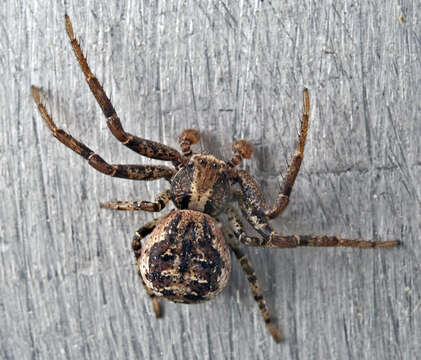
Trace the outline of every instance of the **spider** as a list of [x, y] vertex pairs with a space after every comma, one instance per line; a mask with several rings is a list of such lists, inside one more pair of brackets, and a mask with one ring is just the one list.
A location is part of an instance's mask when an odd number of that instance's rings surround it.
[[[246, 140], [238, 140], [233, 144], [233, 158], [227, 162], [208, 154], [193, 153], [191, 146], [199, 142], [199, 133], [193, 129], [187, 129], [177, 138], [182, 152], [163, 144], [140, 138], [125, 131], [113, 106], [99, 82], [90, 69], [79, 44], [74, 35], [73, 28], [69, 17], [65, 14], [65, 26], [72, 48], [91, 90], [104, 114], [111, 133], [124, 145], [139, 154], [154, 159], [172, 162], [173, 168], [160, 165], [133, 165], [109, 164], [96, 153], [57, 126], [40, 100], [39, 90], [32, 85], [32, 95], [42, 117], [54, 137], [86, 160], [97, 171], [110, 176], [136, 180], [149, 180], [164, 179], [169, 182], [169, 189], [156, 196], [155, 201], [120, 201], [101, 203], [102, 208], [120, 210], [160, 212], [171, 199], [177, 209], [148, 223], [137, 230], [132, 241], [139, 277], [152, 301], [154, 313], [157, 317], [161, 317], [161, 308], [157, 297], [164, 297], [174, 302], [187, 303], [198, 303], [211, 299], [222, 291], [228, 282], [231, 270], [230, 248], [246, 274], [252, 293], [270, 333], [277, 343], [282, 339], [280, 330], [273, 322], [251, 263], [239, 247], [239, 243], [249, 246], [281, 248], [308, 246], [345, 246], [363, 248], [392, 247], [398, 245], [399, 241], [375, 242], [345, 239], [333, 236], [299, 235], [282, 236], [269, 225], [269, 220], [278, 217], [287, 207], [294, 183], [302, 162], [308, 126], [310, 107], [309, 92], [305, 88], [303, 92], [303, 112], [296, 150], [289, 164], [278, 195], [273, 206], [269, 206], [255, 180], [247, 171], [235, 168], [244, 160], [251, 158], [252, 148]], [[241, 218], [236, 209], [237, 204], [243, 216], [260, 236], [248, 236], [244, 230]], [[229, 219], [224, 227], [218, 219], [224, 212]]]

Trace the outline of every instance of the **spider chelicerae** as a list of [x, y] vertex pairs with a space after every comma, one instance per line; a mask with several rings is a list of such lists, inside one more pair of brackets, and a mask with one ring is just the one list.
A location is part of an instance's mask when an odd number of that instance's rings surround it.
[[[93, 151], [56, 125], [40, 100], [39, 90], [33, 86], [32, 94], [41, 115], [51, 132], [58, 140], [84, 158], [94, 168], [105, 175], [135, 180], [149, 180], [166, 179], [171, 187], [157, 196], [154, 201], [117, 201], [100, 204], [104, 209], [160, 212], [171, 199], [177, 209], [139, 228], [133, 238], [132, 245], [140, 278], [152, 301], [154, 311], [157, 317], [161, 317], [161, 310], [157, 295], [179, 303], [196, 303], [206, 301], [221, 292], [228, 282], [231, 270], [230, 248], [246, 274], [253, 294], [269, 331], [277, 343], [281, 340], [281, 333], [273, 322], [262, 295], [262, 291], [251, 263], [239, 247], [239, 242], [249, 246], [280, 248], [289, 248], [301, 246], [345, 246], [363, 248], [392, 247], [398, 245], [399, 241], [380, 242], [345, 239], [333, 236], [298, 235], [284, 236], [277, 233], [269, 224], [269, 220], [278, 217], [287, 207], [294, 182], [301, 166], [308, 127], [310, 105], [308, 89], [303, 90], [303, 111], [297, 147], [287, 169], [278, 195], [273, 206], [269, 206], [255, 180], [247, 171], [235, 168], [242, 160], [250, 158], [253, 150], [246, 140], [237, 140], [232, 148], [234, 154], [231, 160], [223, 161], [209, 154], [193, 153], [190, 147], [199, 141], [199, 133], [193, 129], [183, 131], [178, 140], [182, 152], [160, 143], [140, 138], [125, 131], [114, 108], [99, 82], [90, 69], [79, 44], [75, 37], [70, 19], [65, 15], [65, 26], [73, 50], [90, 88], [105, 116], [110, 131], [121, 143], [137, 153], [150, 158], [172, 162], [173, 168], [160, 165], [132, 165], [110, 164]], [[243, 216], [260, 236], [250, 236], [244, 231], [241, 218], [233, 204], [237, 204]], [[217, 218], [224, 213], [228, 215], [227, 225], [223, 225]]]

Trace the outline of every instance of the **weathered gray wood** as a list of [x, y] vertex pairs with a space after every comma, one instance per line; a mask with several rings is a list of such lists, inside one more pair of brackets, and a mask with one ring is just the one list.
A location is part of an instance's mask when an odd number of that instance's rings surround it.
[[[0, 8], [0, 163], [0, 290], [0, 359], [415, 359], [421, 352], [421, 186], [421, 106], [421, 3], [417, 1], [169, 1], [74, 1], [64, 6], [64, 1], [5, 1]], [[232, 139], [249, 138], [254, 146], [254, 157], [244, 166], [257, 177], [268, 197], [273, 198], [295, 142], [301, 108], [301, 91], [305, 85], [310, 89], [312, 107], [310, 131], [302, 170], [297, 180], [288, 210], [273, 224], [283, 233], [325, 233], [365, 239], [402, 239], [404, 246], [394, 250], [308, 249], [276, 250], [246, 249], [255, 266], [269, 304], [286, 336], [286, 342], [276, 346], [266, 330], [239, 266], [235, 264], [230, 285], [216, 300], [195, 307], [165, 303], [165, 318], [156, 321], [148, 299], [137, 277], [129, 242], [134, 231], [153, 216], [143, 213], [116, 213], [99, 209], [98, 202], [115, 199], [150, 199], [166, 186], [165, 182], [142, 183], [110, 178], [98, 173], [49, 135], [30, 97], [31, 83], [43, 88], [46, 103], [56, 122], [111, 162], [152, 163], [123, 147], [112, 137], [71, 52], [64, 29], [63, 14], [69, 12], [90, 64], [112, 98], [125, 127], [133, 133], [174, 146], [179, 132], [190, 126], [202, 131], [202, 148], [229, 159]]]

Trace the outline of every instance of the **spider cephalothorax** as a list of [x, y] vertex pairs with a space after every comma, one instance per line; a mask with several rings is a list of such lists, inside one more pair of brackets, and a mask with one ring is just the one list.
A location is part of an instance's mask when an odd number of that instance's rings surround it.
[[186, 166], [181, 167], [171, 180], [171, 198], [178, 209], [188, 209], [200, 211], [212, 215], [216, 215], [221, 212], [231, 196], [230, 187], [230, 167], [223, 161], [211, 155], [196, 154], [191, 157]]
[[[233, 158], [225, 162], [211, 155], [192, 153], [191, 146], [199, 141], [199, 133], [192, 129], [185, 130], [178, 138], [182, 153], [171, 147], [135, 136], [125, 131], [114, 108], [99, 82], [90, 69], [74, 34], [70, 18], [65, 15], [66, 28], [73, 50], [91, 90], [106, 117], [108, 126], [113, 135], [124, 145], [141, 155], [155, 159], [172, 162], [175, 168], [159, 165], [132, 165], [110, 164], [86, 146], [61, 129], [57, 127], [41, 102], [38, 89], [32, 86], [33, 97], [40, 113], [53, 135], [61, 142], [84, 158], [92, 167], [106, 175], [135, 180], [145, 180], [166, 179], [171, 187], [157, 196], [154, 202], [146, 201], [119, 201], [103, 203], [100, 207], [118, 210], [137, 210], [160, 212], [171, 199], [177, 210], [158, 218], [136, 230], [132, 245], [140, 277], [152, 300], [155, 314], [160, 317], [161, 311], [156, 296], [162, 296], [174, 302], [194, 303], [207, 300], [218, 294], [226, 286], [231, 270], [231, 265], [228, 247], [232, 250], [247, 275], [255, 299], [270, 332], [277, 342], [282, 338], [279, 331], [272, 321], [253, 269], [249, 261], [239, 248], [237, 240], [246, 245], [265, 247], [329, 246], [374, 247], [390, 247], [398, 245], [399, 241], [374, 242], [344, 239], [333, 236], [300, 235], [284, 236], [277, 233], [270, 225], [268, 221], [280, 215], [288, 204], [291, 191], [302, 162], [307, 132], [310, 106], [308, 90], [304, 89], [303, 98], [304, 106], [298, 144], [282, 182], [281, 189], [273, 206], [269, 206], [253, 177], [247, 171], [235, 169], [243, 159], [251, 158], [252, 148], [245, 140], [236, 141], [233, 146]], [[234, 206], [236, 202], [245, 218], [260, 236], [250, 236], [245, 233], [240, 218]], [[221, 213], [228, 214], [228, 226], [224, 227], [217, 217]], [[142, 247], [142, 240], [146, 236], [146, 243]]]

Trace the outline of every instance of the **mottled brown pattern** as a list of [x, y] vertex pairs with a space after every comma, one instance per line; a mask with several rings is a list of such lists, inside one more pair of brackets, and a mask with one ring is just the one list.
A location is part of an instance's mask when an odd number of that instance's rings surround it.
[[143, 180], [147, 181], [162, 178], [164, 178], [169, 181], [175, 173], [175, 170], [166, 166], [160, 165], [118, 165], [117, 170], [114, 176], [117, 177], [127, 178], [139, 180]]
[[[372, 242], [361, 240], [351, 240], [325, 235], [280, 235], [269, 225], [269, 220], [280, 215], [286, 208], [303, 159], [309, 119], [310, 103], [308, 89], [303, 90], [303, 111], [297, 147], [288, 167], [277, 197], [273, 206], [269, 206], [254, 178], [247, 171], [235, 169], [243, 159], [248, 159], [252, 153], [251, 145], [245, 140], [237, 140], [233, 146], [233, 158], [226, 162], [208, 154], [192, 154], [191, 145], [197, 143], [200, 137], [195, 129], [187, 129], [178, 138], [183, 154], [172, 148], [156, 142], [140, 138], [125, 132], [114, 108], [99, 82], [90, 69], [74, 33], [69, 17], [65, 15], [65, 26], [74, 53], [89, 87], [105, 116], [109, 130], [124, 145], [143, 156], [172, 162], [175, 169], [159, 165], [118, 165], [109, 164], [85, 145], [57, 127], [41, 102], [38, 89], [32, 86], [32, 94], [41, 116], [54, 137], [88, 161], [89, 165], [105, 175], [137, 180], [151, 180], [163, 178], [170, 182], [171, 188], [157, 196], [154, 202], [146, 201], [118, 201], [103, 203], [101, 207], [118, 210], [140, 210], [160, 212], [171, 199], [178, 210], [155, 220], [138, 229], [133, 239], [132, 246], [142, 282], [151, 298], [156, 316], [162, 315], [156, 295], [165, 297], [175, 302], [195, 303], [207, 300], [215, 296], [226, 286], [231, 270], [230, 257], [227, 244], [220, 227], [220, 222], [213, 218], [224, 212], [228, 214], [230, 230], [225, 230], [232, 249], [248, 278], [250, 286], [268, 329], [276, 342], [280, 341], [280, 333], [272, 321], [262, 295], [261, 289], [250, 263], [232, 240], [232, 233], [243, 244], [250, 246], [285, 248], [303, 246], [346, 246], [362, 248], [392, 247], [398, 245], [399, 241]], [[261, 237], [250, 236], [245, 233], [240, 217], [230, 202], [237, 202], [243, 215]], [[146, 237], [146, 245], [142, 247], [141, 240]]]
[[186, 210], [179, 210], [171, 213], [163, 220], [158, 225], [148, 238], [142, 250], [139, 266], [143, 279], [148, 287], [158, 296], [163, 296], [172, 301], [184, 303], [202, 302], [216, 296], [226, 285], [230, 276], [231, 264], [229, 252], [223, 235], [216, 220], [201, 212]]
[[254, 269], [251, 263], [245, 254], [241, 250], [238, 245], [238, 241], [236, 241], [233, 235], [229, 233], [225, 233], [225, 236], [229, 245], [240, 264], [247, 277], [251, 291], [252, 291], [254, 299], [257, 304], [268, 329], [276, 342], [280, 342], [283, 337], [278, 327], [274, 324], [267, 306], [264, 299], [262, 290], [260, 284], [257, 279]]
[[187, 166], [181, 168], [173, 178], [171, 182], [172, 188], [171, 187], [172, 199], [177, 207], [181, 209], [190, 209], [204, 212], [211, 215], [216, 215], [224, 209], [225, 205], [229, 199], [230, 189], [230, 174], [228, 165], [224, 162], [211, 155], [195, 154], [191, 158]]
[[170, 199], [170, 190], [166, 190], [158, 195], [155, 200], [155, 202], [143, 201], [120, 201], [101, 203], [100, 206], [102, 208], [106, 208], [114, 210], [139, 211], [139, 210], [151, 212], [158, 212], [162, 210], [167, 204]]
[[148, 287], [146, 285], [141, 275], [140, 270], [139, 263], [139, 259], [142, 253], [142, 246], [141, 242], [143, 238], [149, 235], [160, 221], [163, 217], [159, 217], [150, 222], [138, 229], [133, 237], [132, 242], [132, 248], [135, 256], [137, 267], [138, 274], [140, 279], [147, 293], [150, 297], [152, 301], [153, 309], [156, 316], [158, 318], [162, 316], [162, 310], [157, 298], [153, 291]]
[[148, 140], [142, 139], [131, 134], [125, 132], [113, 106], [98, 80], [91, 71], [84, 55], [77, 40], [74, 35], [73, 28], [69, 17], [66, 14], [65, 19], [66, 30], [68, 35], [75, 55], [84, 74], [89, 87], [107, 119], [107, 125], [114, 136], [125, 145], [134, 151], [142, 155], [156, 159], [171, 161], [178, 163], [182, 159], [182, 155], [176, 150], [165, 145]]
[[88, 164], [100, 172], [106, 175], [136, 180], [153, 180], [161, 178], [171, 179], [175, 172], [175, 170], [161, 165], [131, 165], [109, 164], [97, 154], [63, 130], [57, 127], [41, 101], [39, 91], [36, 87], [32, 86], [31, 89], [34, 100], [43, 119], [54, 137], [55, 137], [66, 146], [81, 156], [88, 161]]

